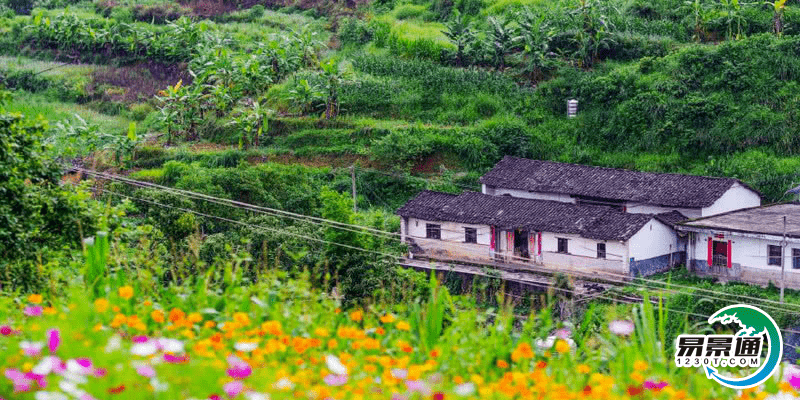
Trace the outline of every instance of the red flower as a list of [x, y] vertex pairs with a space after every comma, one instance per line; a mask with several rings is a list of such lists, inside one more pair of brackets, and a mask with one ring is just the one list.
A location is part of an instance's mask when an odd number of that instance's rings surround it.
[[210, 400], [222, 400], [222, 399], [219, 395], [215, 394], [211, 394], [208, 398]]
[[632, 385], [628, 387], [627, 390], [628, 395], [633, 396], [634, 396], [638, 395], [642, 393], [644, 389], [642, 387], [638, 386], [632, 386]]
[[433, 395], [433, 400], [444, 400], [444, 394], [440, 392], [438, 392]]
[[108, 392], [112, 394], [117, 394], [122, 392], [125, 390], [125, 386], [123, 385], [119, 385], [121, 386], [110, 388], [109, 387]]
[[584, 396], [585, 395], [590, 395], [592, 391], [592, 389], [590, 385], [586, 385], [583, 389]]
[[11, 334], [12, 332], [12, 331], [11, 327], [5, 325], [1, 327], [0, 328], [0, 334], [4, 335], [2, 336], [7, 336]]
[[537, 361], [536, 367], [540, 369], [546, 368], [547, 364], [545, 361], [539, 361], [538, 363]]

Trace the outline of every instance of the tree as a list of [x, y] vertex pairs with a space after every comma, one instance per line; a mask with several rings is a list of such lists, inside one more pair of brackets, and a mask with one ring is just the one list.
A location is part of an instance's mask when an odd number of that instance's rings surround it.
[[544, 78], [544, 72], [554, 66], [555, 60], [551, 55], [553, 54], [550, 48], [550, 42], [555, 34], [547, 22], [544, 14], [538, 15], [534, 14], [527, 6], [524, 10], [517, 15], [521, 29], [518, 40], [524, 45], [521, 54], [522, 73], [529, 76], [530, 81], [538, 81]]
[[572, 41], [576, 49], [572, 56], [578, 59], [579, 64], [584, 68], [591, 68], [598, 57], [598, 54], [601, 49], [609, 49], [611, 44], [615, 43], [610, 34], [614, 27], [607, 15], [604, 13], [609, 10], [607, 5], [601, 3], [597, 0], [579, 0], [579, 5], [572, 13], [573, 18], [577, 18], [581, 26], [577, 31], [575, 36]]
[[456, 60], [457, 66], [464, 66], [464, 56], [466, 47], [474, 41], [474, 33], [472, 29], [471, 24], [467, 19], [462, 17], [458, 10], [454, 10], [454, 18], [445, 25], [447, 29], [441, 32], [457, 47]]
[[349, 72], [344, 69], [342, 64], [337, 63], [334, 59], [320, 64], [323, 73], [324, 83], [324, 88], [327, 94], [325, 113], [325, 119], [333, 119], [338, 115], [339, 109], [339, 104], [338, 95], [340, 87], [345, 78], [349, 76]]
[[488, 18], [489, 26], [489, 30], [487, 33], [487, 38], [490, 43], [492, 60], [493, 65], [500, 70], [505, 70], [505, 57], [511, 50], [518, 41], [517, 30], [510, 26], [511, 20], [503, 18], [503, 20], [493, 16]]
[[778, 36], [782, 36], [783, 26], [783, 21], [784, 11], [786, 0], [777, 0], [773, 2], [765, 2], [765, 4], [772, 6], [774, 11], [773, 20], [773, 29], [774, 33]]

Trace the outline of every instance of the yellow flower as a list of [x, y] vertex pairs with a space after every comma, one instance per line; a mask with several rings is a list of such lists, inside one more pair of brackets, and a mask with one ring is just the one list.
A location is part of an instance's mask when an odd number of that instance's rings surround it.
[[123, 286], [118, 289], [118, 293], [120, 298], [127, 300], [133, 297], [134, 292], [132, 287], [130, 286]]
[[38, 304], [42, 303], [43, 299], [42, 295], [38, 294], [31, 294], [28, 298], [29, 303]]
[[407, 322], [403, 321], [398, 321], [395, 326], [399, 330], [409, 331], [410, 330], [410, 326]]
[[46, 315], [54, 315], [58, 312], [57, 311], [55, 308], [51, 307], [45, 307], [42, 312]]
[[581, 364], [577, 366], [577, 372], [581, 374], [586, 374], [590, 372], [591, 372], [591, 368], [587, 365], [583, 364]]
[[165, 315], [163, 311], [161, 310], [153, 310], [150, 314], [151, 319], [155, 322], [158, 323], [163, 323], [165, 320]]
[[379, 318], [382, 323], [388, 324], [394, 322], [395, 318], [392, 314], [387, 314]]
[[563, 354], [570, 351], [570, 347], [568, 343], [566, 341], [562, 340], [558, 340], [556, 344], [555, 348], [557, 352]]
[[187, 318], [188, 321], [194, 324], [195, 323], [201, 322], [203, 319], [203, 318], [200, 313], [194, 312], [195, 313], [190, 313]]
[[235, 312], [233, 316], [233, 320], [240, 326], [245, 327], [250, 325], [250, 321], [249, 317], [246, 313], [242, 312]]
[[329, 331], [323, 328], [317, 328], [314, 330], [314, 334], [317, 336], [322, 337], [328, 337], [329, 335]]
[[278, 321], [267, 321], [261, 324], [261, 329], [266, 333], [275, 336], [282, 336], [282, 324]]
[[363, 317], [363, 313], [359, 310], [357, 310], [350, 313], [350, 319], [356, 322], [360, 322], [361, 321]]
[[646, 370], [650, 367], [649, 366], [647, 362], [640, 360], [638, 360], [634, 362], [633, 366], [634, 370], [638, 371], [642, 371]]
[[96, 311], [101, 313], [107, 311], [109, 307], [109, 301], [105, 299], [101, 298], [94, 301], [94, 307]]

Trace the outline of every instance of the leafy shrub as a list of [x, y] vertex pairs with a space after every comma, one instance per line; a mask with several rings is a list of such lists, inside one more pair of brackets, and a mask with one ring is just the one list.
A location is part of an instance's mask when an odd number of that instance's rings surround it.
[[153, 107], [146, 103], [134, 103], [129, 106], [130, 118], [137, 121], [141, 121], [145, 119], [150, 113], [154, 111]]
[[114, 7], [109, 15], [109, 18], [113, 19], [119, 22], [130, 23], [134, 21], [134, 14], [133, 10], [129, 7]]
[[426, 11], [426, 7], [421, 5], [408, 4], [404, 4], [394, 9], [394, 17], [400, 20], [413, 18], [420, 17]]
[[350, 17], [352, 18], [344, 18], [339, 21], [337, 35], [343, 44], [350, 44], [359, 45], [369, 42], [373, 36], [373, 27], [366, 22], [358, 18]]

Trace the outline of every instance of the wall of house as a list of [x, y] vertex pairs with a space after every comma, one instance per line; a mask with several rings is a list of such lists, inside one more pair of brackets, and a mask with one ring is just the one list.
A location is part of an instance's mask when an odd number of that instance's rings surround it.
[[699, 208], [684, 208], [666, 207], [649, 204], [634, 202], [627, 202], [625, 205], [627, 213], [652, 214], [659, 214], [676, 210], [680, 212], [691, 219], [694, 218], [700, 218], [702, 215], [702, 210]]
[[678, 241], [676, 233], [671, 227], [666, 225], [655, 219], [652, 219], [629, 239], [630, 247], [629, 257], [635, 261], [648, 259], [672, 253], [678, 251]]
[[[562, 234], [543, 232], [542, 237], [542, 261], [545, 267], [556, 269], [577, 269], [581, 272], [592, 271], [601, 271], [623, 274], [627, 273], [627, 264], [625, 263], [627, 251], [626, 243], [618, 241], [607, 241], [584, 238], [573, 234]], [[568, 239], [568, 254], [558, 253], [558, 238]], [[597, 259], [597, 243], [606, 243], [606, 259]]]
[[[478, 260], [489, 260], [491, 256], [489, 248], [490, 242], [490, 227], [485, 225], [466, 224], [450, 222], [433, 222], [409, 217], [407, 227], [408, 237], [425, 252], [430, 255], [444, 258]], [[441, 240], [426, 238], [426, 223], [433, 223], [441, 226]], [[475, 228], [477, 232], [477, 244], [465, 243], [465, 227]]]
[[[765, 285], [770, 281], [778, 285], [781, 278], [781, 267], [777, 265], [768, 265], [767, 245], [780, 245], [781, 238], [763, 235], [743, 236], [739, 234], [726, 233], [723, 238], [716, 238], [712, 240], [726, 241], [731, 240], [731, 268], [723, 267], [708, 267], [708, 246], [709, 234], [695, 233], [689, 245], [689, 268], [700, 275], [712, 275], [761, 285]], [[800, 269], [793, 269], [792, 248], [800, 249], [800, 240], [790, 238], [784, 254], [784, 258], [787, 287], [800, 288]]]
[[740, 209], [761, 206], [761, 197], [753, 191], [736, 182], [730, 189], [726, 192], [712, 205], [703, 209], [702, 212], [703, 217]]
[[575, 203], [575, 199], [568, 195], [564, 194], [537, 192], [530, 192], [526, 190], [521, 190], [502, 188], [493, 188], [487, 187], [484, 183], [483, 188], [483, 194], [496, 195], [496, 196], [509, 195], [518, 198], [533, 199], [557, 201], [569, 203]]

